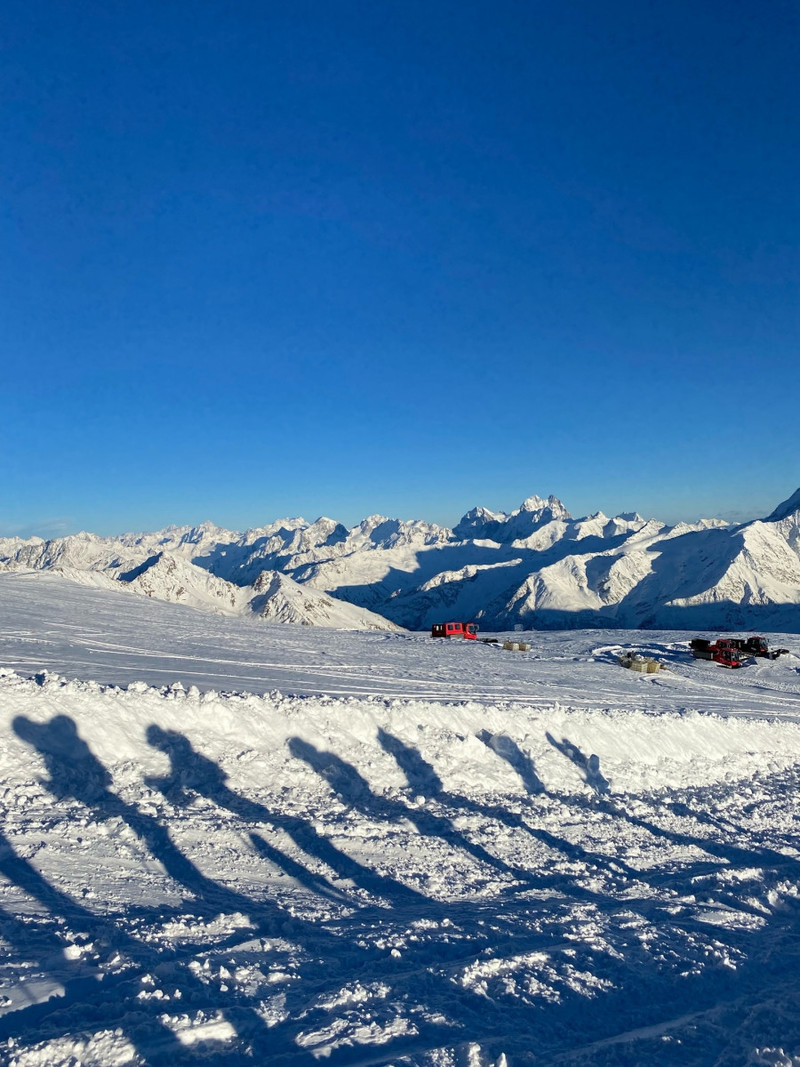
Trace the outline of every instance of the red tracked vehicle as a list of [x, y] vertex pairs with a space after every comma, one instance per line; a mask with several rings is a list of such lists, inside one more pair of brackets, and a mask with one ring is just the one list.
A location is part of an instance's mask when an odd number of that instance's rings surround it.
[[[711, 659], [725, 666], [741, 666], [746, 658], [757, 657], [775, 659], [790, 650], [783, 648], [770, 650], [765, 638], [758, 636], [753, 636], [745, 638], [720, 638], [713, 642], [706, 639], [696, 638], [689, 642], [694, 658]], [[728, 660], [737, 658], [727, 654], [738, 653], [739, 662], [728, 662]], [[720, 658], [725, 652], [725, 662]]]
[[748, 656], [739, 649], [736, 642], [732, 639], [721, 639], [714, 642], [697, 638], [690, 642], [691, 651], [694, 658], [711, 660], [724, 667], [735, 668], [743, 666]]
[[751, 636], [746, 638], [736, 638], [732, 639], [734, 646], [748, 655], [765, 658], [775, 659], [784, 654], [788, 654], [789, 650], [785, 648], [776, 648], [771, 651], [765, 638], [760, 636]]
[[454, 638], [460, 638], [470, 640], [477, 640], [478, 625], [474, 623], [450, 622], [433, 624], [431, 630], [431, 637]]

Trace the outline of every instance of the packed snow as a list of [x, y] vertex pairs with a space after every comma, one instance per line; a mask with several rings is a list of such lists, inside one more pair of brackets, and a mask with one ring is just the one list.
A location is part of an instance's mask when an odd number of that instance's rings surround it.
[[[0, 573], [0, 794], [5, 815], [0, 846], [0, 1051], [13, 1067], [179, 1063], [380, 1064], [481, 1067], [545, 1064], [800, 1065], [800, 830], [796, 804], [800, 758], [800, 635], [765, 635], [790, 652], [731, 671], [688, 655], [691, 632], [580, 630], [499, 635], [501, 643], [433, 640], [423, 633], [320, 628], [217, 615], [36, 572]], [[642, 675], [619, 666], [625, 650], [655, 658], [665, 669]], [[503, 635], [530, 643], [529, 651], [504, 651]]]

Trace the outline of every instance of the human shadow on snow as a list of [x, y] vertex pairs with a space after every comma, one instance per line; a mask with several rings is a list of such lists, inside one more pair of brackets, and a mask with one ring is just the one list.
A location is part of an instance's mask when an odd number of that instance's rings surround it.
[[406, 744], [380, 727], [377, 732], [377, 739], [382, 749], [394, 758], [404, 775], [410, 788], [420, 795], [428, 797], [433, 796], [442, 791], [442, 782], [435, 770], [414, 747]]
[[[171, 761], [171, 774], [162, 779], [147, 779], [148, 783], [174, 802], [185, 804], [190, 797], [188, 790], [205, 797], [250, 823], [268, 823], [275, 829], [282, 830], [305, 852], [326, 865], [340, 878], [352, 881], [354, 885], [373, 895], [395, 898], [399, 896], [418, 897], [416, 891], [365, 867], [337, 848], [304, 819], [283, 814], [278, 815], [265, 806], [237, 794], [228, 787], [226, 774], [219, 766], [196, 751], [184, 735], [151, 724], [146, 733], [148, 742], [165, 753]], [[262, 855], [267, 855], [288, 874], [299, 879], [315, 892], [322, 889], [325, 895], [342, 897], [330, 883], [293, 863], [261, 838], [255, 846]]]
[[[681, 848], [694, 848], [706, 854], [710, 859], [695, 861], [683, 876], [677, 871], [639, 873], [638, 877], [656, 889], [667, 885], [691, 895], [699, 878], [718, 871], [720, 862], [734, 866], [751, 867], [755, 864], [791, 870], [799, 867], [795, 859], [773, 849], [761, 847], [754, 849], [739, 847], [726, 840], [720, 841], [683, 832], [674, 827], [664, 828], [654, 821], [633, 813], [610, 797], [610, 784], [600, 773], [598, 756], [587, 756], [567, 737], [558, 742], [547, 732], [549, 742], [582, 771], [585, 783], [593, 789], [596, 796], [593, 801], [596, 810], [643, 830], [653, 838], [659, 838]], [[727, 835], [736, 828], [723, 824], [702, 810], [692, 811], [684, 804], [674, 802], [667, 805], [674, 814], [714, 828]], [[721, 887], [716, 890], [720, 902], [759, 917], [761, 912], [758, 906], [741, 900], [731, 891]]]
[[[540, 883], [540, 879], [524, 868], [507, 863], [467, 837], [457, 829], [450, 818], [394, 800], [390, 800], [373, 793], [368, 783], [353, 766], [332, 752], [319, 750], [300, 737], [289, 738], [288, 745], [291, 754], [310, 765], [341, 799], [363, 814], [379, 822], [409, 821], [425, 837], [443, 840], [467, 854], [474, 860], [488, 868], [513, 879], [531, 884]], [[411, 762], [406, 752], [403, 758], [407, 765]]]
[[481, 730], [476, 735], [484, 744], [511, 766], [521, 779], [526, 788], [528, 794], [535, 795], [545, 792], [545, 786], [537, 773], [532, 758], [526, 753], [508, 736], [504, 734], [493, 734], [486, 730]]
[[[250, 918], [256, 935], [273, 937], [288, 929], [296, 936], [329, 946], [328, 952], [335, 953], [339, 947], [338, 939], [272, 901], [258, 901], [209, 879], [173, 844], [167, 831], [155, 817], [143, 813], [111, 791], [111, 775], [78, 734], [74, 721], [60, 714], [42, 726], [20, 715], [12, 723], [17, 735], [37, 749], [51, 778], [43, 783], [60, 800], [74, 799], [87, 806], [97, 820], [105, 821], [117, 818], [127, 824], [176, 883], [188, 889], [190, 896], [183, 907], [210, 920], [221, 913], [242, 913]], [[55, 905], [66, 918], [87, 918], [96, 929], [98, 919], [54, 889], [29, 865], [16, 858], [5, 859], [14, 880], [48, 907]], [[251, 1005], [240, 1001], [227, 1003], [224, 1014], [240, 1038], [246, 1038], [255, 1052], [265, 1055], [275, 1050], [276, 1042], [264, 1020]], [[193, 1062], [197, 1053], [188, 1052], [167, 1026], [154, 1025], [151, 1036], [139, 1037], [148, 1063]], [[155, 951], [137, 939], [113, 933], [112, 943], [118, 951], [150, 966], [162, 967], [177, 956], [171, 950]], [[192, 1006], [216, 1012], [219, 999], [187, 966], [181, 966], [177, 980], [183, 993]], [[189, 778], [197, 784], [222, 780], [211, 762], [200, 756]], [[10, 1023], [17, 1035], [25, 1033], [29, 1015], [24, 1011], [13, 1014]], [[136, 1018], [142, 1014], [137, 988], [129, 996], [135, 998], [128, 1008]], [[187, 947], [183, 945], [179, 959], [190, 963]]]
[[548, 731], [545, 735], [549, 743], [570, 760], [582, 773], [585, 783], [593, 789], [596, 794], [601, 795], [608, 793], [610, 789], [610, 784], [600, 771], [600, 763], [599, 758], [595, 753], [587, 756], [575, 745], [566, 738], [562, 738], [561, 742], [556, 741]]
[[[639, 899], [628, 891], [578, 885], [581, 872], [561, 872], [555, 880], [496, 857], [457, 828], [453, 820], [465, 814], [478, 815], [532, 834], [584, 866], [643, 880], [642, 874], [533, 826], [517, 812], [447, 792], [434, 768], [412, 747], [384, 730], [378, 742], [397, 761], [411, 788], [447, 814], [421, 811], [377, 795], [352, 765], [295, 737], [289, 751], [319, 774], [352, 811], [385, 824], [408, 823], [515, 881], [514, 889], [484, 900], [438, 902], [350, 860], [303, 819], [278, 813], [233, 791], [221, 767], [195, 750], [185, 735], [152, 726], [147, 740], [170, 758], [169, 774], [147, 781], [177, 807], [202, 796], [247, 822], [255, 850], [318, 895], [364, 906], [329, 923], [305, 920], [275, 901], [256, 901], [207, 878], [176, 847], [160, 822], [114, 794], [110, 774], [64, 715], [41, 726], [21, 716], [14, 720], [16, 734], [37, 749], [50, 777], [46, 784], [54, 796], [83, 803], [97, 820], [122, 819], [189, 894], [182, 909], [210, 918], [221, 911], [242, 912], [263, 934], [286, 936], [306, 946], [301, 982], [287, 988], [285, 1018], [268, 1028], [249, 994], [224, 994], [202, 983], [188, 965], [204, 949], [194, 944], [156, 948], [124, 931], [126, 916], [99, 918], [54, 887], [0, 837], [0, 873], [69, 924], [89, 932], [135, 962], [135, 971], [106, 977], [92, 1000], [78, 974], [67, 983], [66, 1006], [92, 1003], [110, 1027], [121, 1014], [139, 1021], [130, 1039], [146, 1063], [268, 1062], [273, 1066], [316, 1063], [313, 1053], [297, 1044], [300, 1035], [330, 1022], [329, 997], [316, 994], [376, 980], [392, 988], [394, 999], [417, 1011], [411, 1033], [390, 1036], [380, 1048], [340, 1045], [329, 1054], [331, 1064], [417, 1064], [428, 1049], [475, 1040], [495, 1058], [506, 1049], [509, 1035], [554, 1063], [560, 1050], [573, 1049], [577, 1021], [586, 1042], [653, 1021], [653, 1004], [662, 998], [664, 1013], [713, 1005], [716, 999], [759, 988], [756, 972], [714, 974], [688, 979], [674, 993], [668, 975], [653, 971], [652, 957], [634, 935], [619, 941], [629, 968], [636, 967], [643, 981], [589, 1000], [565, 987], [559, 1004], [531, 995], [495, 1000], [458, 982], [443, 960], [462, 967], [490, 953], [489, 960], [560, 951], [558, 943], [573, 926], [571, 898], [600, 911], [641, 911], [653, 920], [709, 935], [692, 915], [665, 914], [665, 900]], [[248, 1048], [245, 1052], [207, 1045], [183, 1047], [163, 1021], [164, 1003], [139, 1000], [136, 977], [171, 962], [187, 1009], [221, 1010]], [[751, 850], [659, 827], [654, 821], [622, 810], [605, 792], [592, 797], [591, 808], [682, 845], [694, 844], [722, 861], [795, 873], [796, 863], [775, 850]], [[403, 931], [415, 915], [436, 925], [447, 916], [446, 930], [464, 930], [464, 939], [439, 936], [435, 949], [408, 942], [397, 961], [363, 944], [363, 931], [397, 923]], [[285, 833], [308, 855], [387, 904], [366, 903], [290, 858], [252, 828], [265, 825]], [[32, 1028], [47, 1021], [46, 1034], [70, 1033], [75, 1020], [52, 1003], [12, 1012], [0, 1033], [28, 1039]], [[762, 957], [769, 951], [769, 922], [762, 935], [714, 929], [714, 937]], [[595, 773], [589, 761], [571, 741], [552, 742], [555, 748], [586, 775]], [[503, 757], [529, 786], [541, 782], [512, 746]], [[592, 971], [598, 968], [591, 946], [571, 934], [577, 962]], [[584, 800], [545, 795], [543, 784], [529, 804], [572, 803], [579, 811]], [[13, 924], [4, 928], [22, 952], [33, 947], [31, 937]], [[709, 867], [704, 860], [686, 863], [682, 884]], [[784, 916], [780, 937], [795, 937], [796, 916]], [[435, 1019], [426, 1011], [430, 1002], [443, 1009]], [[50, 942], [44, 935], [39, 953], [44, 957]]]
[[[604, 804], [598, 802], [600, 809], [645, 830], [653, 836], [670, 840], [674, 844], [698, 848], [731, 864], [747, 864], [757, 860], [766, 865], [776, 865], [800, 869], [800, 863], [793, 857], [769, 848], [743, 849], [729, 842], [717, 842], [704, 837], [683, 833], [673, 828], [666, 829], [629, 811], [621, 806], [607, 800]], [[585, 781], [600, 798], [606, 798], [610, 791], [610, 783], [600, 774], [599, 759], [596, 755], [586, 756], [577, 745], [565, 737], [559, 743], [546, 731], [546, 739], [583, 772]], [[695, 812], [674, 801], [670, 806], [676, 814], [688, 816], [696, 821], [723, 830], [729, 829], [703, 811]]]

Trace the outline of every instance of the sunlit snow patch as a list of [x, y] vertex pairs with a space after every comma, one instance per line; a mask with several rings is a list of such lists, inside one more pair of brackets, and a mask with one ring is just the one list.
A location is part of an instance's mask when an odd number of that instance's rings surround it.
[[179, 1041], [186, 1046], [192, 1046], [203, 1043], [225, 1044], [236, 1039], [237, 1035], [233, 1026], [218, 1013], [210, 1017], [201, 1012], [192, 1018], [186, 1015], [174, 1017], [164, 1016], [163, 1021], [175, 1034]]

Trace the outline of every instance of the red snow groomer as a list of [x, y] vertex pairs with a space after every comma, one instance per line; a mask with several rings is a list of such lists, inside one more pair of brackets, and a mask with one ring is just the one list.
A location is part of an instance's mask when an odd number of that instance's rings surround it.
[[[742, 666], [745, 660], [752, 657], [775, 659], [790, 650], [783, 648], [770, 650], [766, 638], [759, 636], [751, 636], [746, 638], [722, 638], [712, 642], [699, 638], [693, 639], [690, 643], [691, 650], [695, 658], [711, 659], [725, 666]], [[738, 654], [738, 661], [734, 663], [735, 658], [734, 653]]]
[[752, 636], [745, 638], [734, 638], [732, 640], [736, 647], [747, 655], [764, 658], [775, 659], [783, 654], [787, 654], [789, 650], [785, 648], [778, 648], [770, 650], [768, 643], [764, 637], [758, 636]]
[[697, 638], [690, 641], [690, 647], [694, 658], [711, 660], [724, 667], [735, 668], [743, 666], [749, 654], [742, 651], [738, 646], [738, 642], [734, 639], [719, 639], [713, 642], [706, 639]]
[[473, 623], [453, 622], [433, 624], [431, 628], [431, 636], [435, 638], [437, 637], [448, 638], [461, 638], [469, 640], [476, 640], [478, 628], [477, 624]]

